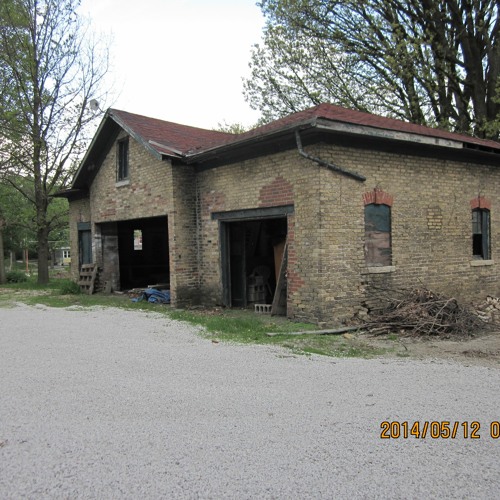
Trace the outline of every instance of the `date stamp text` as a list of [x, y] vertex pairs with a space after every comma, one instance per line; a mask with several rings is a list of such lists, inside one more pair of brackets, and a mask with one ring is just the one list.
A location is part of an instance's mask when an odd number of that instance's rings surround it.
[[468, 439], [479, 439], [483, 438], [500, 439], [500, 421], [493, 421], [483, 425], [477, 421], [417, 421], [413, 422], [409, 421], [383, 421], [380, 425], [381, 432], [380, 439], [409, 439], [413, 438], [418, 439], [455, 439], [459, 438]]

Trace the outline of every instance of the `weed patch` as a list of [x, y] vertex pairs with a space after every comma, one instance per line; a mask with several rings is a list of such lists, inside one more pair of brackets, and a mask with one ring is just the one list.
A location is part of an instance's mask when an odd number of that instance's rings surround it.
[[7, 283], [19, 283], [26, 282], [28, 281], [28, 277], [24, 272], [16, 270], [13, 270], [6, 273], [6, 279]]
[[61, 284], [59, 289], [62, 296], [63, 295], [77, 295], [81, 294], [81, 289], [79, 285], [75, 282], [71, 280], [61, 280]]

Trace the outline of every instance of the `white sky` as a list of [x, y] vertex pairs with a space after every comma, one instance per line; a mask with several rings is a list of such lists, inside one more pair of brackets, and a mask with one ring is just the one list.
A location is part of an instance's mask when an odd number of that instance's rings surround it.
[[112, 67], [109, 75], [115, 83], [117, 97], [112, 106], [118, 109], [175, 122], [209, 129], [217, 127], [218, 123], [252, 125], [259, 119], [259, 113], [250, 109], [244, 99], [242, 78], [248, 76], [251, 46], [260, 41], [264, 20], [255, 0], [82, 0], [80, 13], [91, 18], [93, 30], [112, 36], [111, 51]]

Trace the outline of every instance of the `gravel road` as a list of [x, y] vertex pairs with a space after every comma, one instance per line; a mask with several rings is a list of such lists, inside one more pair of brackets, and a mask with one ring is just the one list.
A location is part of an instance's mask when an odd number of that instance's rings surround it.
[[[500, 421], [500, 369], [472, 367], [440, 361], [370, 360], [296, 356], [282, 349], [214, 343], [196, 334], [196, 329], [155, 314], [114, 309], [58, 309], [20, 305], [0, 310], [0, 499], [55, 499], [264, 498], [498, 498], [500, 489], [500, 439], [490, 438], [490, 422]], [[380, 438], [382, 421], [451, 421], [460, 423], [455, 439]], [[464, 438], [462, 422], [480, 422], [479, 439]]]

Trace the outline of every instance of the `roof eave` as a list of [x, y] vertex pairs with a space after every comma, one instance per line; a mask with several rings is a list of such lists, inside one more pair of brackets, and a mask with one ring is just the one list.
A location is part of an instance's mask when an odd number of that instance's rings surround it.
[[98, 128], [94, 135], [90, 144], [87, 149], [85, 154], [79, 166], [72, 179], [71, 186], [74, 186], [79, 178], [82, 171], [88, 164], [94, 148], [95, 148], [99, 137], [109, 117], [108, 110], [104, 115]]
[[96, 155], [96, 149], [106, 126], [111, 122], [115, 123], [138, 142], [157, 159], [161, 159], [175, 157], [177, 156], [177, 152], [170, 154], [158, 151], [149, 141], [146, 141], [131, 128], [110, 108], [106, 111], [96, 132], [74, 176], [71, 184], [73, 187], [82, 185], [79, 181], [82, 181], [81, 176], [86, 176], [93, 162], [93, 160]]
[[410, 143], [416, 143], [424, 145], [443, 147], [458, 149], [463, 148], [463, 142], [459, 140], [453, 140], [437, 137], [379, 128], [363, 125], [323, 120], [317, 120], [316, 129], [321, 130], [359, 136], [368, 136], [372, 138], [377, 138]]
[[234, 151], [260, 143], [273, 140], [297, 130], [314, 129], [320, 131], [355, 137], [364, 137], [383, 140], [452, 150], [456, 151], [460, 150], [470, 152], [477, 155], [491, 157], [500, 154], [500, 143], [496, 149], [493, 145], [490, 152], [488, 147], [477, 144], [473, 139], [467, 142], [467, 138], [459, 135], [454, 139], [434, 136], [357, 124], [336, 121], [325, 118], [315, 117], [315, 118], [290, 125], [279, 129], [234, 141], [224, 145], [193, 153], [185, 156], [184, 161], [189, 164], [200, 163], [225, 155], [229, 155]]
[[110, 117], [112, 119], [133, 138], [158, 159], [162, 159], [163, 154], [156, 150], [150, 142], [145, 140], [143, 137], [138, 134], [123, 121], [118, 115], [113, 113], [114, 109], [110, 109], [106, 112]]
[[72, 201], [80, 199], [87, 198], [88, 196], [88, 190], [71, 188], [69, 189], [57, 192], [52, 195], [53, 198], [65, 198], [69, 200], [67, 201]]
[[281, 136], [285, 136], [294, 131], [312, 128], [316, 127], [316, 118], [305, 121], [265, 133], [233, 141], [224, 145], [212, 147], [208, 149], [188, 154], [184, 158], [185, 163], [190, 164], [204, 162], [225, 154], [233, 150], [237, 150], [267, 141], [279, 138]]

